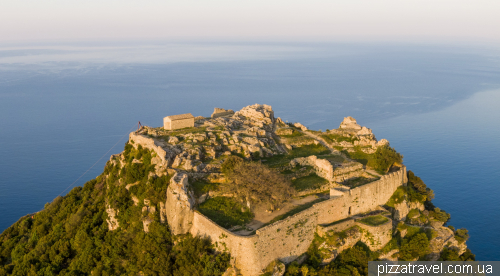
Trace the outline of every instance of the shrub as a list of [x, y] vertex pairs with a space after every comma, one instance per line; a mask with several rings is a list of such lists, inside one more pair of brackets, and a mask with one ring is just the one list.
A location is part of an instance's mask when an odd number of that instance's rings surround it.
[[378, 147], [376, 151], [373, 156], [373, 159], [369, 160], [367, 164], [370, 168], [371, 167], [377, 171], [385, 174], [394, 163], [402, 163], [403, 156], [390, 146], [385, 145], [385, 146]]
[[414, 188], [417, 192], [425, 196], [427, 201], [434, 199], [434, 194], [433, 190], [429, 189], [419, 176], [418, 178], [410, 169], [407, 174], [408, 180], [408, 184]]
[[468, 230], [464, 228], [463, 228], [456, 230], [454, 234], [455, 234], [455, 239], [461, 244], [468, 240], [469, 237]]
[[429, 212], [430, 216], [434, 217], [437, 220], [443, 222], [447, 222], [450, 218], [452, 216], [439, 208], [434, 208], [434, 210]]
[[430, 253], [430, 246], [429, 241], [425, 233], [419, 233], [412, 237], [407, 239], [403, 239], [401, 247], [399, 256], [399, 260], [410, 261], [415, 259], [420, 258]]
[[244, 161], [242, 158], [235, 156], [232, 155], [225, 159], [221, 167], [221, 172], [227, 175], [231, 174], [234, 170], [236, 166], [241, 164], [245, 162]]
[[328, 183], [329, 182], [325, 179], [318, 176], [314, 173], [311, 173], [310, 175], [293, 180], [292, 183], [293, 187], [298, 191], [302, 191], [311, 189], [315, 189], [319, 188], [323, 185]]

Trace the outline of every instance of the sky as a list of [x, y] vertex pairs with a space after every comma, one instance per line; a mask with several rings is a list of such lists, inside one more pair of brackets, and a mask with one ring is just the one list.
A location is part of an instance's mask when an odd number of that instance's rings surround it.
[[286, 0], [254, 0], [250, 1], [236, 0], [180, 0], [176, 1], [160, 0], [2, 0], [0, 6], [0, 44], [26, 42], [105, 41], [177, 40], [181, 39], [196, 40], [290, 40], [349, 41], [460, 42], [500, 43], [500, 15], [500, 0], [377, 0], [310, 0], [306, 1]]

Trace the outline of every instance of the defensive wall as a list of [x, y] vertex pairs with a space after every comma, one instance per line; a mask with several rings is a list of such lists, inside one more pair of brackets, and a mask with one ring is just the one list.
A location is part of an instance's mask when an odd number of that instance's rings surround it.
[[[324, 225], [349, 218], [354, 215], [370, 211], [377, 206], [385, 204], [399, 186], [406, 185], [407, 181], [406, 169], [404, 165], [400, 170], [383, 176], [378, 180], [352, 189], [344, 188], [330, 189], [330, 199], [317, 203], [310, 208], [294, 215], [257, 230], [255, 235], [247, 236], [237, 235], [221, 227], [203, 215], [195, 211], [189, 232], [196, 236], [209, 237], [219, 250], [227, 250], [234, 258], [235, 264], [242, 274], [246, 276], [260, 275], [269, 263], [277, 259], [287, 263], [292, 261], [307, 251], [310, 244], [314, 238], [314, 233]], [[154, 151], [162, 161], [167, 161], [170, 157], [168, 153], [151, 138], [133, 132], [129, 136], [129, 141], [134, 141], [134, 147], [139, 144], [143, 147]], [[336, 225], [344, 228], [352, 224], [359, 226], [370, 233], [380, 244], [384, 244], [391, 238], [386, 234], [390, 232], [384, 228], [391, 228], [390, 221], [382, 226], [374, 227], [347, 220]]]
[[[323, 225], [348, 218], [353, 215], [370, 211], [377, 206], [385, 204], [398, 187], [407, 183], [406, 172], [404, 165], [399, 171], [388, 174], [373, 182], [353, 189], [342, 191], [331, 191], [332, 197], [325, 201], [316, 204], [306, 210], [257, 230], [255, 235], [249, 236], [239, 236], [219, 226], [201, 214], [196, 211], [190, 232], [194, 235], [209, 237], [219, 250], [228, 250], [235, 259], [235, 264], [243, 275], [260, 275], [269, 263], [276, 259], [289, 263], [307, 251], [310, 244], [314, 238], [314, 234], [318, 225]], [[354, 223], [372, 235], [364, 235], [368, 246], [374, 248], [378, 248], [390, 239], [390, 230], [391, 226], [390, 221], [380, 226], [370, 226], [355, 222]], [[373, 247], [369, 243], [373, 237], [376, 241]], [[349, 226], [353, 222], [347, 222], [340, 225]]]

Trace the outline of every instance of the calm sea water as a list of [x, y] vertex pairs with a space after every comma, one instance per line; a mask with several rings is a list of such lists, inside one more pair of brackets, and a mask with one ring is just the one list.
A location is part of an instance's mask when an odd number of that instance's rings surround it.
[[0, 232], [23, 215], [39, 210], [68, 187], [101, 157], [106, 156], [74, 185], [80, 185], [100, 174], [109, 155], [122, 151], [126, 138], [120, 140], [138, 121], [151, 126], [160, 126], [164, 116], [190, 112], [194, 115], [210, 115], [214, 107], [237, 109], [256, 103], [272, 104], [276, 115], [291, 122], [299, 121], [313, 129], [337, 128], [344, 116], [354, 116], [361, 125], [372, 128], [377, 138], [385, 138], [404, 155], [405, 164], [425, 181], [436, 193], [435, 204], [452, 214], [451, 225], [468, 228], [471, 236], [468, 245], [480, 260], [500, 260], [500, 207], [497, 201], [500, 195], [500, 162], [498, 156], [500, 149], [500, 54], [492, 49], [442, 46], [408, 45], [215, 43], [182, 44], [182, 43], [145, 45], [105, 45], [0, 47]]

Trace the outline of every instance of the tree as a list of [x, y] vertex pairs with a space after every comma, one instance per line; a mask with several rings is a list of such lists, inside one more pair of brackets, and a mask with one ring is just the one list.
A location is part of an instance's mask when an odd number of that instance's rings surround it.
[[433, 199], [434, 199], [434, 194], [433, 190], [429, 189], [420, 177], [416, 176], [410, 169], [407, 174], [408, 178], [408, 182], [410, 186], [411, 186], [419, 193], [426, 196], [426, 200], [429, 201]]
[[399, 153], [393, 148], [387, 145], [385, 145], [377, 148], [377, 149], [372, 160], [369, 161], [367, 165], [371, 167], [380, 172], [384, 173], [388, 171], [391, 166], [395, 163], [402, 163], [403, 157], [404, 156]]
[[425, 233], [419, 233], [409, 239], [404, 239], [401, 246], [399, 258], [400, 260], [409, 261], [422, 257], [429, 253], [430, 253], [430, 244], [428, 239]]
[[271, 170], [266, 166], [260, 163], [245, 162], [240, 158], [231, 155], [222, 165], [222, 169], [228, 180], [220, 186], [223, 192], [232, 194], [241, 201], [246, 203], [249, 208], [255, 203], [261, 202], [268, 203], [272, 210], [290, 198], [295, 194], [295, 189], [291, 186], [291, 182], [282, 175], [276, 172]]

